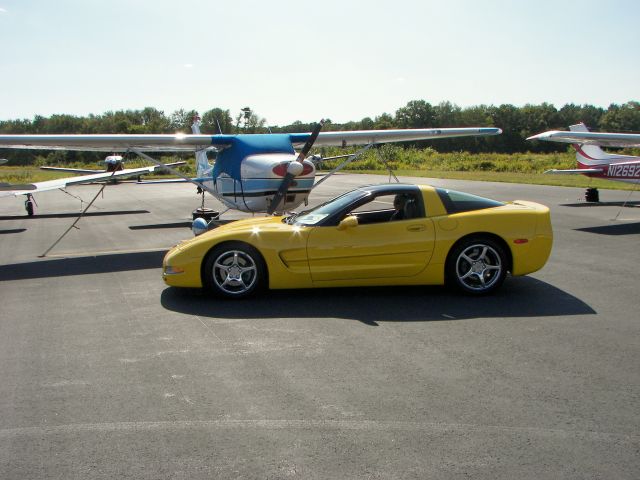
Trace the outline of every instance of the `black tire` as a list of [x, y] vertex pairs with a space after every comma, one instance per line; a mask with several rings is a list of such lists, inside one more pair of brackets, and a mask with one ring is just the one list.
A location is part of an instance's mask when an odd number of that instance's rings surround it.
[[220, 212], [207, 208], [198, 208], [192, 212], [193, 221], [198, 218], [202, 218], [209, 222], [212, 220], [216, 220], [220, 217]]
[[28, 216], [33, 216], [34, 214], [34, 210], [33, 201], [29, 200], [28, 199], [25, 203], [25, 208]]
[[480, 236], [466, 239], [454, 245], [447, 259], [445, 274], [448, 283], [464, 293], [475, 295], [483, 295], [494, 291], [501, 286], [506, 276], [508, 268], [507, 256], [502, 245], [490, 238]]
[[203, 270], [203, 283], [206, 289], [214, 295], [220, 297], [240, 299], [251, 296], [263, 290], [267, 284], [267, 271], [265, 263], [260, 253], [253, 247], [247, 244], [239, 242], [230, 242], [214, 248], [207, 256]]
[[585, 200], [588, 202], [592, 202], [596, 203], [599, 202], [599, 192], [597, 188], [587, 188], [585, 191]]

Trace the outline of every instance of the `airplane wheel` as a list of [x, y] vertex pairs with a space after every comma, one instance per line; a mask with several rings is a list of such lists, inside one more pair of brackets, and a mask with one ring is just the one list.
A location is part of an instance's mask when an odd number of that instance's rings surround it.
[[508, 268], [506, 255], [502, 246], [490, 238], [482, 237], [477, 237], [464, 240], [453, 247], [448, 257], [446, 265], [446, 274], [447, 282], [463, 292], [468, 294], [477, 295], [487, 294], [497, 289], [504, 281]]
[[29, 200], [25, 202], [25, 208], [28, 216], [33, 216], [34, 214], [34, 209], [33, 202]]
[[267, 283], [266, 265], [260, 253], [250, 245], [238, 242], [230, 242], [217, 247], [207, 256], [203, 272], [203, 283], [210, 292], [217, 296], [236, 299], [248, 297], [264, 289]]
[[193, 220], [197, 218], [204, 218], [208, 223], [212, 220], [218, 219], [220, 215], [220, 212], [207, 208], [198, 208], [192, 212]]
[[587, 188], [585, 192], [585, 201], [590, 202], [599, 202], [599, 192], [597, 188]]

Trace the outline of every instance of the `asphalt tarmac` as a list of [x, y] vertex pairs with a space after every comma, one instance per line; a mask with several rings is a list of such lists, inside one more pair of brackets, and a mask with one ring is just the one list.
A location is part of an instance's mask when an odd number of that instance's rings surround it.
[[[586, 205], [581, 189], [433, 179], [431, 183], [503, 200], [526, 199], [550, 205], [556, 242], [546, 268], [527, 277], [508, 278], [500, 291], [486, 298], [466, 298], [441, 287], [375, 288], [276, 291], [248, 301], [216, 301], [197, 291], [166, 288], [161, 278], [161, 260], [167, 248], [190, 235], [190, 212], [200, 204], [190, 185], [110, 185], [88, 214], [44, 259], [38, 257], [67, 229], [82, 206], [79, 200], [58, 191], [38, 195], [37, 217], [25, 218], [21, 199], [0, 199], [0, 479], [87, 479], [313, 478], [636, 479], [640, 470], [640, 345], [639, 336], [640, 193], [600, 190], [601, 204]], [[324, 183], [312, 196], [314, 204], [361, 184], [383, 182], [387, 177], [340, 175]], [[68, 192], [89, 200], [100, 187], [93, 185], [70, 188]]]

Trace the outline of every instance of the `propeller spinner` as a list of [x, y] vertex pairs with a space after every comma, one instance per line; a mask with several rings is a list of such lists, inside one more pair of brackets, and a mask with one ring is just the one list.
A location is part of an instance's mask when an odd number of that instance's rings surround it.
[[277, 192], [273, 198], [268, 211], [269, 214], [273, 214], [279, 207], [286, 195], [295, 177], [299, 175], [303, 172], [303, 162], [316, 140], [324, 124], [324, 120], [321, 120], [315, 127], [309, 138], [303, 147], [295, 161], [289, 163], [287, 167], [287, 172]]

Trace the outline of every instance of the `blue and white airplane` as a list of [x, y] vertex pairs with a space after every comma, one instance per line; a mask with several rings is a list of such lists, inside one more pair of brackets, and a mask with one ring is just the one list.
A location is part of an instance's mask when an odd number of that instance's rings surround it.
[[[121, 152], [134, 153], [160, 166], [166, 166], [149, 156], [146, 152], [195, 152], [198, 177], [189, 178], [169, 167], [170, 171], [195, 184], [202, 190], [210, 193], [227, 207], [245, 212], [265, 212], [270, 214], [293, 209], [307, 201], [310, 191], [323, 180], [316, 182], [316, 164], [306, 157], [313, 146], [364, 146], [361, 151], [348, 156], [343, 165], [354, 159], [359, 153], [376, 144], [391, 142], [399, 142], [470, 136], [488, 136], [500, 134], [500, 128], [462, 128], [342, 131], [321, 132], [322, 122], [310, 133], [211, 135], [200, 134], [198, 118], [192, 126], [193, 134], [179, 134], [49, 135], [0, 135], [0, 148]], [[216, 151], [215, 163], [211, 165], [207, 157], [209, 151]], [[295, 148], [301, 148], [298, 154]]]

